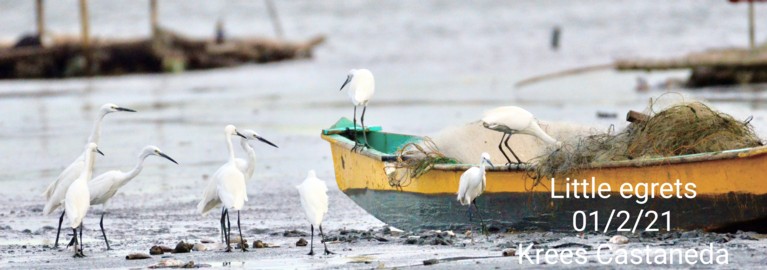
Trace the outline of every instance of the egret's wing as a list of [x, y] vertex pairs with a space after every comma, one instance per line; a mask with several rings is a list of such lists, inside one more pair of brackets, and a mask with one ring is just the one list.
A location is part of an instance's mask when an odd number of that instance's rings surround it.
[[221, 202], [218, 197], [216, 190], [216, 182], [213, 178], [208, 184], [203, 192], [203, 198], [197, 206], [198, 211], [201, 215], [205, 215], [212, 209], [221, 204]]
[[320, 225], [324, 216], [328, 210], [328, 202], [327, 187], [324, 181], [314, 178], [307, 178], [302, 184], [297, 187], [299, 191], [302, 207], [304, 210], [308, 221], [312, 224], [316, 226]]
[[78, 184], [77, 183], [70, 186], [67, 191], [65, 198], [65, 204], [64, 204], [68, 219], [72, 228], [75, 228], [80, 225], [81, 222], [87, 212], [90, 205], [90, 197], [87, 185], [86, 183]]
[[55, 181], [50, 184], [46, 189], [43, 194], [46, 199], [50, 199], [53, 194], [54, 194], [57, 187], [63, 180], [61, 179], [68, 179], [73, 180], [77, 178], [85, 167], [84, 161], [84, 157], [81, 155], [72, 163], [63, 170], [59, 175]]
[[471, 203], [471, 199], [468, 197], [472, 197], [474, 192], [479, 183], [475, 178], [479, 172], [479, 168], [475, 167], [471, 167], [462, 174], [460, 179], [457, 199], [462, 205], [466, 205]]
[[246, 172], [248, 164], [247, 165], [247, 161], [241, 158], [236, 158], [235, 161], [238, 171], [239, 170], [244, 173], [245, 172]]
[[214, 179], [216, 179], [217, 193], [222, 203], [228, 208], [241, 209], [247, 199], [247, 197], [244, 174], [236, 168], [236, 164], [225, 164], [214, 176]]
[[104, 203], [116, 194], [116, 192], [119, 188], [119, 181], [121, 174], [118, 170], [113, 170], [102, 174], [94, 178], [88, 182], [88, 186], [90, 194], [90, 204], [93, 205], [102, 204]]

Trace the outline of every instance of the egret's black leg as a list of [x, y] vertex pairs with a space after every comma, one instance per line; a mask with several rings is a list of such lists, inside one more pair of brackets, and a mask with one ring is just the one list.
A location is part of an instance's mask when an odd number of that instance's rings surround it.
[[314, 255], [313, 248], [313, 234], [314, 236], [313, 224], [311, 224], [310, 227], [311, 230], [310, 251], [307, 255], [312, 256]]
[[226, 252], [231, 252], [232, 250], [231, 243], [230, 245], [231, 239], [231, 223], [229, 217], [228, 209], [225, 210], [227, 222], [226, 242], [227, 248], [226, 247]]
[[222, 207], [220, 223], [221, 231], [221, 237], [222, 243], [226, 243], [225, 234], [226, 229], [225, 226], [225, 207]]
[[[521, 164], [522, 163], [521, 161], [514, 152], [509, 145], [508, 142], [511, 136], [511, 134], [509, 134], [509, 136], [505, 139], [504, 143], [505, 145], [510, 151], [517, 161], [517, 164]], [[510, 165], [510, 161], [509, 159], [509, 163]]]
[[510, 159], [505, 152], [502, 147], [504, 141], [507, 135], [511, 136], [509, 135], [511, 134], [504, 133], [503, 134], [498, 146], [499, 149], [503, 155], [507, 160], [508, 161], [507, 165], [511, 164], [511, 160]]
[[325, 253], [323, 254], [327, 255], [334, 254], [333, 252], [329, 251], [325, 242], [324, 234], [322, 230], [322, 226], [320, 224], [319, 226], [320, 234], [322, 243], [323, 243], [325, 249], [324, 251]]
[[480, 221], [481, 227], [481, 232], [484, 231], [484, 233], [487, 233], [487, 230], [482, 218], [481, 213], [476, 203], [476, 199], [474, 199], [472, 203], [472, 205], [474, 205], [476, 211]]
[[73, 232], [74, 250], [74, 255], [73, 257], [77, 258], [82, 256], [79, 251], [78, 248], [77, 233], [77, 229], [75, 228], [73, 228]]
[[354, 141], [354, 145], [351, 151], [353, 152], [353, 151], [357, 150], [357, 149], [360, 145], [358, 141], [357, 135], [356, 124], [356, 110], [357, 106], [354, 106], [354, 111], [353, 128], [352, 132], [353, 136], [352, 140]]
[[62, 213], [59, 219], [58, 227], [57, 232], [56, 238], [54, 246], [54, 248], [57, 248], [58, 246], [59, 237], [61, 229], [61, 227], [65, 213], [65, 211], [62, 211]]
[[76, 244], [75, 242], [75, 238], [71, 239], [67, 246], [67, 247], [72, 246]]
[[366, 105], [364, 105], [361, 117], [361, 123], [364, 140], [363, 146], [369, 148], [370, 148], [370, 146], [367, 139], [366, 133], [367, 133], [365, 129], [364, 118], [366, 110]]
[[80, 256], [85, 257], [83, 249], [83, 224], [81, 223], [79, 227], [80, 227], [80, 238], [79, 245], [80, 243], [80, 248], [79, 252]]
[[247, 249], [245, 246], [245, 242], [242, 236], [240, 224], [240, 212], [238, 209], [237, 214], [238, 212], [237, 222], [240, 239], [240, 247], [243, 252], [247, 251]]
[[103, 217], [104, 219], [105, 212], [103, 212], [101, 216], [100, 223], [101, 230], [107, 247], [107, 250], [111, 250], [111, 248], [108, 241], [103, 225]]

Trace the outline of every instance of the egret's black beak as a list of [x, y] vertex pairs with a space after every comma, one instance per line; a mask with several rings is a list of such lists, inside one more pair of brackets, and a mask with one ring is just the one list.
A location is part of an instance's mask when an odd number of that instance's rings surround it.
[[127, 108], [121, 107], [116, 107], [118, 108], [114, 108], [118, 111], [134, 112], [136, 112], [135, 110]]
[[237, 135], [245, 139], [247, 139], [247, 137], [240, 133], [238, 132], [240, 131], [235, 131], [236, 135]]
[[97, 148], [96, 151], [98, 153], [102, 155], [103, 156], [105, 156], [103, 152]]
[[484, 159], [485, 162], [489, 165], [490, 165], [491, 168], [494, 168], [494, 166], [490, 160]]
[[174, 159], [167, 155], [161, 152], [159, 152], [158, 155], [169, 160], [174, 163], [178, 165], [178, 164]]
[[347, 77], [347, 78], [339, 90], [340, 91], [351, 81], [352, 77], [352, 76], [350, 73]]
[[257, 139], [262, 142], [272, 146], [276, 148], [280, 148], [271, 142], [267, 140], [262, 137], [256, 136]]

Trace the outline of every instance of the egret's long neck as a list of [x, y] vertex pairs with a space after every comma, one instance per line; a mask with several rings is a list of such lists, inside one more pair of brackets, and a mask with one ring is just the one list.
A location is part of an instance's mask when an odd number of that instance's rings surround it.
[[558, 141], [546, 133], [537, 123], [533, 122], [531, 130], [534, 134], [533, 135], [539, 138], [545, 142], [549, 144], [556, 144]]
[[81, 172], [81, 176], [84, 176], [85, 181], [90, 181], [92, 177], [94, 164], [95, 162], [95, 152], [91, 151], [87, 151], [89, 152], [84, 153], [85, 159], [85, 167], [83, 171]]
[[241, 138], [241, 139], [240, 143], [242, 148], [246, 151], [248, 157], [247, 164], [246, 172], [245, 173], [246, 177], [250, 178], [251, 177], [253, 173], [255, 168], [256, 154], [254, 149], [248, 144], [247, 139]]
[[134, 168], [125, 174], [123, 179], [121, 179], [120, 184], [122, 186], [133, 178], [134, 178], [141, 172], [143, 168], [143, 164], [148, 154], [142, 153], [138, 158], [137, 162]]
[[226, 135], [227, 149], [228, 147], [229, 156], [230, 160], [234, 160], [235, 158], [233, 147], [231, 139], [231, 135], [227, 133]]
[[103, 120], [103, 119], [107, 113], [103, 111], [100, 111], [98, 116], [97, 117], [93, 126], [92, 131], [88, 139], [88, 143], [94, 143], [98, 144], [100, 139], [100, 134], [101, 124]]

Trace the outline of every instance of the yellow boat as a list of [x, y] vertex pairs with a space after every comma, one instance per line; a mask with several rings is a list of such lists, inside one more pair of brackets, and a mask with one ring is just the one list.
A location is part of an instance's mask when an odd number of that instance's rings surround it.
[[[486, 176], [486, 190], [477, 200], [477, 205], [490, 230], [614, 231], [620, 229], [631, 229], [638, 231], [655, 228], [662, 230], [693, 229], [706, 229], [720, 231], [746, 230], [761, 232], [767, 231], [767, 177], [764, 170], [767, 166], [767, 146], [751, 148], [635, 161], [625, 161], [594, 164], [569, 177], [580, 181], [585, 179], [589, 184], [587, 194], [591, 196], [591, 187], [607, 184], [611, 187], [610, 198], [574, 199], [575, 195], [586, 196], [582, 193], [564, 192], [573, 185], [565, 179], [547, 180], [536, 183], [531, 177], [529, 164], [489, 167]], [[405, 230], [463, 228], [476, 224], [469, 221], [466, 207], [455, 201], [460, 175], [473, 164], [438, 164], [419, 178], [393, 182], [390, 178], [397, 150], [407, 143], [420, 141], [422, 137], [382, 132], [379, 126], [366, 129], [369, 147], [359, 151], [351, 151], [354, 145], [353, 136], [362, 139], [362, 129], [344, 117], [328, 129], [323, 130], [322, 138], [330, 143], [338, 187], [357, 204], [375, 217], [392, 226]], [[631, 198], [621, 197], [620, 186], [630, 184], [633, 190], [646, 184], [656, 195], [640, 205], [637, 193], [626, 192]], [[569, 199], [551, 198], [568, 195]], [[692, 188], [686, 183], [695, 183]]]

